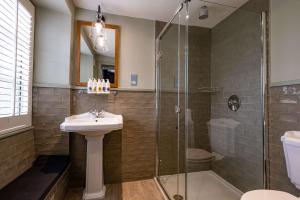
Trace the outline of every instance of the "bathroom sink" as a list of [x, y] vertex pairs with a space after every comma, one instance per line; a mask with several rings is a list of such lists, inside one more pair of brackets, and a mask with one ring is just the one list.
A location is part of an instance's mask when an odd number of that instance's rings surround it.
[[117, 115], [103, 111], [101, 112], [95, 111], [94, 113], [90, 113], [90, 112], [72, 116], [65, 118], [65, 121], [60, 125], [60, 129], [65, 132], [75, 132], [85, 136], [87, 141], [86, 176], [86, 187], [83, 196], [83, 200], [95, 200], [104, 199], [105, 195], [105, 188], [103, 180], [103, 139], [106, 134], [114, 130], [118, 130], [123, 128], [123, 118], [121, 115]]
[[123, 125], [123, 119], [121, 115], [116, 115], [111, 113], [105, 112], [103, 112], [103, 114], [101, 118], [97, 118], [96, 116], [91, 113], [87, 112], [88, 113], [78, 114], [80, 115], [75, 115], [65, 118], [65, 120], [60, 126], [61, 130], [67, 132], [76, 132], [82, 135], [87, 136], [96, 136], [108, 133], [114, 130], [122, 129]]

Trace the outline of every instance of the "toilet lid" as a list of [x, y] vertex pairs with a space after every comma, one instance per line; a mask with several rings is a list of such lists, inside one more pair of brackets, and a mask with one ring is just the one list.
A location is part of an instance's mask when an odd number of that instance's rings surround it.
[[256, 190], [245, 193], [242, 197], [241, 200], [299, 200], [298, 198], [288, 193], [280, 191], [270, 190]]

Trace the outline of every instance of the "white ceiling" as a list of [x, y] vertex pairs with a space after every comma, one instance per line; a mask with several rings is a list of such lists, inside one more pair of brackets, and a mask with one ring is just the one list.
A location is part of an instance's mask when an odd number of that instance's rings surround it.
[[30, 0], [36, 5], [37, 5], [41, 7], [48, 8], [48, 9], [57, 11], [63, 13], [69, 14], [70, 12], [69, 8], [65, 0]]
[[[97, 6], [100, 2], [103, 12], [108, 13], [133, 17], [153, 20], [168, 21], [179, 5], [183, 0], [73, 0], [76, 6], [82, 8], [92, 10], [97, 10]], [[213, 27], [228, 16], [238, 8], [249, 0], [209, 0], [205, 1], [199, 0], [192, 0], [190, 4], [190, 24], [193, 25], [211, 28]], [[205, 20], [199, 20], [198, 15], [200, 7], [206, 4], [209, 8], [209, 18]], [[206, 3], [209, 1], [211, 3]]]

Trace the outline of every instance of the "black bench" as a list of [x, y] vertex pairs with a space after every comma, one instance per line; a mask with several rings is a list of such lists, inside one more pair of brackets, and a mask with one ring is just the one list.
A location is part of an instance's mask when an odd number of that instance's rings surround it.
[[51, 155], [49, 156], [39, 156], [30, 169], [25, 172], [20, 176], [3, 188], [0, 192], [0, 200], [43, 200], [51, 189], [55, 184], [60, 177], [68, 166], [70, 161], [69, 156], [63, 156]]

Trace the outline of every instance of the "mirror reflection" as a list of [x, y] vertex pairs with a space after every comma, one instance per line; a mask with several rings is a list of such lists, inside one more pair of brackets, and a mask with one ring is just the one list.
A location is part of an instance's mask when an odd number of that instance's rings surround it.
[[115, 29], [103, 28], [102, 32], [101, 37], [95, 35], [92, 26], [81, 26], [80, 33], [80, 82], [87, 82], [88, 78], [105, 79], [109, 79], [110, 83], [115, 83], [115, 51], [116, 31]]

